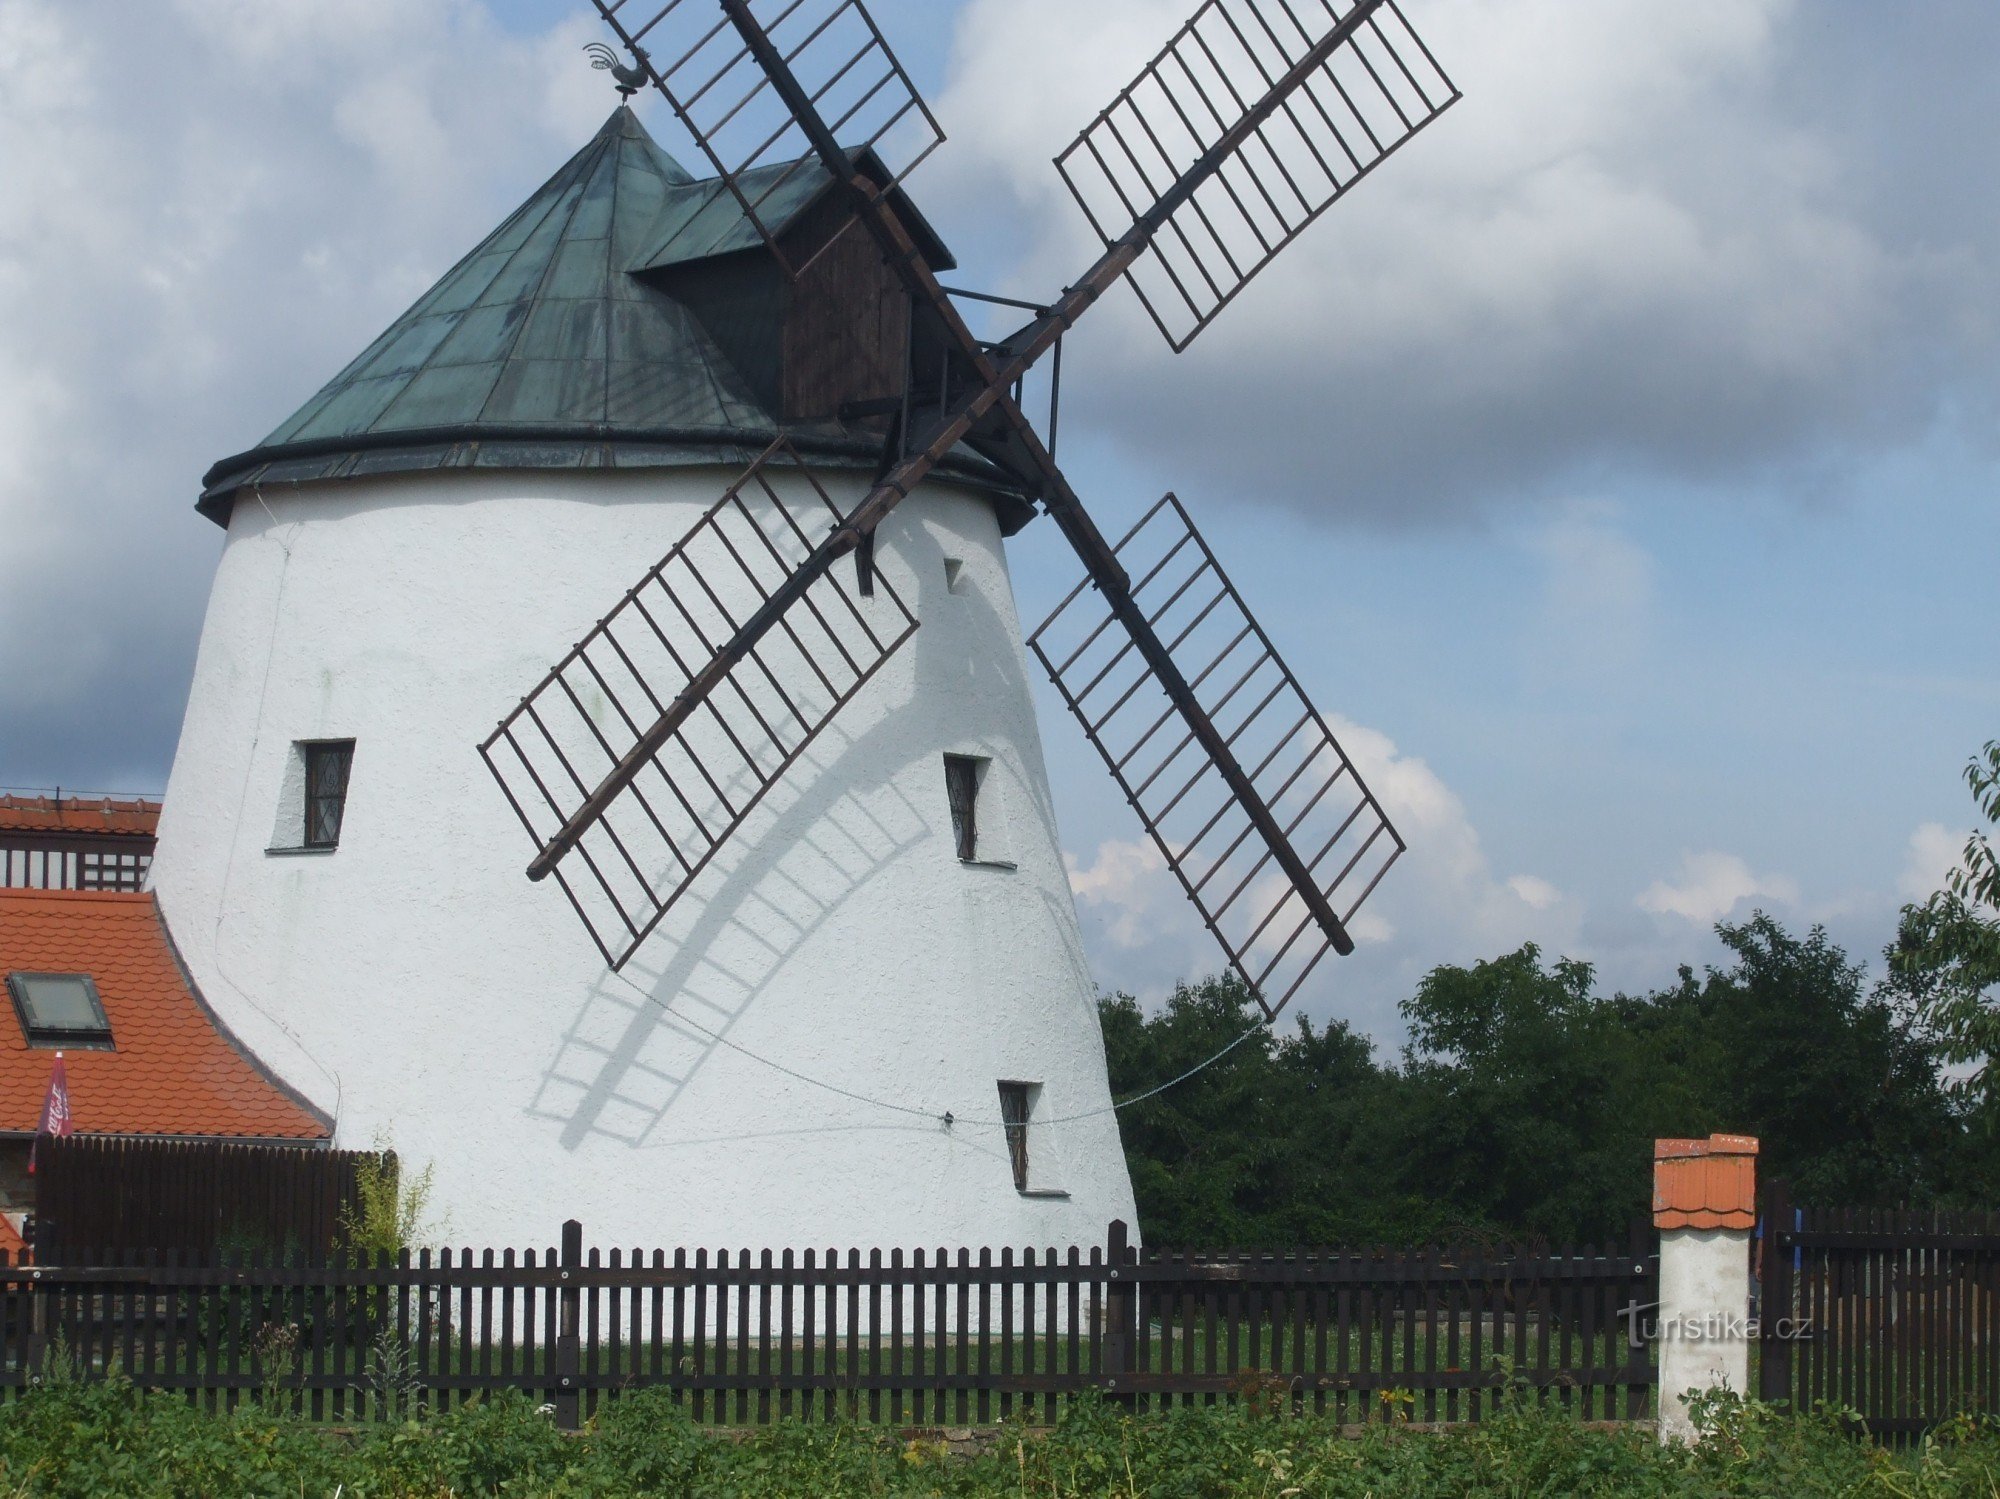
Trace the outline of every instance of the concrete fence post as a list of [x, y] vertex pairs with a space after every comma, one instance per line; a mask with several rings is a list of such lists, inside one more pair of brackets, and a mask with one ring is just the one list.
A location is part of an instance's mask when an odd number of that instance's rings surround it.
[[1658, 1432], [1662, 1443], [1694, 1437], [1686, 1395], [1723, 1387], [1740, 1395], [1749, 1393], [1750, 1267], [1756, 1198], [1754, 1165], [1759, 1142], [1753, 1137], [1715, 1134], [1706, 1140], [1662, 1139], [1655, 1142], [1654, 1223], [1660, 1234], [1659, 1300], [1656, 1328], [1659, 1368]]

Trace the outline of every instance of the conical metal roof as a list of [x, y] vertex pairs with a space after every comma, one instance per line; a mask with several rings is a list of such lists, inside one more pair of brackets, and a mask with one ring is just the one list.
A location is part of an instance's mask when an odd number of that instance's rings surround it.
[[[733, 365], [686, 305], [635, 274], [760, 248], [759, 235], [718, 180], [696, 181], [650, 137], [630, 108], [620, 105], [590, 142], [315, 396], [252, 450], [218, 462], [205, 477], [199, 509], [224, 524], [236, 491], [251, 486], [421, 470], [629, 468], [746, 463], [779, 431], [779, 419], [752, 393], [761, 383]], [[814, 204], [831, 180], [814, 165], [796, 172], [767, 218], [782, 227]], [[879, 440], [824, 425], [792, 436], [830, 456], [873, 459]]]

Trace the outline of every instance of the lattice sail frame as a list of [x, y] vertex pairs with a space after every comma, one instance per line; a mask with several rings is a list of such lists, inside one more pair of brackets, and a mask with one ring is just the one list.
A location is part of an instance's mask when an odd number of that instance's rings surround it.
[[[591, 0], [596, 9], [649, 75], [788, 274], [796, 280], [838, 234], [798, 255], [781, 244], [771, 209], [799, 173], [820, 170], [813, 143], [726, 12], [712, 0], [640, 0]], [[898, 184], [945, 140], [941, 127], [860, 0], [742, 0], [749, 13], [804, 87], [819, 118], [853, 155], [871, 150], [886, 172], [883, 189]]]
[[[1165, 695], [1129, 637], [1098, 613], [1086, 582], [1072, 591], [1027, 642], [1146, 828], [1149, 837], [1269, 1019], [1275, 1017], [1334, 944], [1275, 864], [1275, 858]], [[1380, 804], [1249, 611], [1177, 498], [1168, 493], [1116, 546], [1133, 579], [1132, 593], [1177, 660], [1203, 663], [1186, 678], [1345, 928], [1406, 846]]]
[[1357, 182], [1459, 98], [1459, 93], [1392, 0], [1353, 22], [1365, 5], [1324, 0], [1207, 0], [1185, 27], [1056, 160], [1056, 166], [1095, 230], [1108, 246], [1161, 205], [1173, 184], [1249, 117], [1259, 99], [1347, 23], [1354, 28], [1275, 110], [1234, 148], [1200, 187], [1171, 211], [1126, 277], [1169, 344], [1182, 351], [1264, 266]]
[[[841, 568], [824, 573], [727, 675], [551, 870], [612, 970], [623, 965], [789, 768], [919, 626], [915, 615], [878, 571], [868, 606], [858, 603]], [[788, 442], [774, 442], [680, 541], [499, 725], [479, 750], [540, 852], [683, 690], [696, 672], [844, 516]]]

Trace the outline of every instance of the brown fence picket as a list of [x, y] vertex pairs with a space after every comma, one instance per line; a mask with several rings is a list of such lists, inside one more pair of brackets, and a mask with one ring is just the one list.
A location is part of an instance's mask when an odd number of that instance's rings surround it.
[[977, 1335], [973, 1288], [973, 1263], [969, 1249], [961, 1248], [953, 1254], [940, 1253], [940, 1262], [947, 1267], [946, 1315], [950, 1326], [950, 1392], [946, 1402], [945, 1420], [952, 1424], [967, 1425], [974, 1419], [974, 1396], [972, 1385], [976, 1377]]
[[703, 1422], [708, 1414], [708, 1391], [704, 1376], [710, 1373], [707, 1342], [709, 1277], [706, 1273], [708, 1253], [703, 1247], [695, 1251], [692, 1317], [689, 1326], [690, 1349], [691, 1401], [693, 1420]]
[[1799, 1265], [1794, 1271], [1794, 1295], [1800, 1332], [1811, 1331], [1812, 1337], [1801, 1336], [1793, 1340], [1794, 1373], [1793, 1396], [1795, 1407], [1809, 1410], [1816, 1402], [1822, 1376], [1819, 1366], [1827, 1330], [1819, 1300], [1824, 1281], [1822, 1276], [1805, 1272], [1803, 1250], [1794, 1234], [1806, 1228], [1806, 1214], [1796, 1209], [1793, 1222], [1783, 1225], [1781, 1242], [1789, 1258]]

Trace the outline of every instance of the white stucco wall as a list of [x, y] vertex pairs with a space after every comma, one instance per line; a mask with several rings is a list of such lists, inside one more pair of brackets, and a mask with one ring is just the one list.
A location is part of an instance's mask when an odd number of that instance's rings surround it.
[[1745, 1230], [1680, 1228], [1661, 1231], [1658, 1325], [1659, 1389], [1659, 1434], [1662, 1441], [1691, 1441], [1696, 1434], [1687, 1414], [1686, 1393], [1725, 1388], [1740, 1395], [1748, 1394], [1749, 1232]]
[[[453, 1243], [549, 1244], [572, 1215], [593, 1243], [662, 1246], [1090, 1245], [1134, 1205], [1112, 1116], [1035, 1127], [1032, 1184], [1066, 1196], [1017, 1194], [999, 1121], [998, 1079], [1038, 1082], [1040, 1120], [1102, 1110], [1109, 1101], [1093, 997], [1056, 836], [1004, 551], [991, 507], [972, 494], [934, 485], [903, 504], [881, 531], [877, 563], [916, 611], [922, 627], [771, 796], [621, 976], [609, 974], [556, 886], [523, 877], [532, 847], [475, 750], [494, 724], [692, 523], [732, 475], [698, 470], [666, 474], [462, 474], [388, 478], [275, 490], [239, 501], [217, 573], [161, 827], [152, 880], [184, 957], [211, 1005], [282, 1076], [336, 1116], [341, 1146], [389, 1138], [410, 1162], [432, 1162]], [[356, 740], [341, 846], [328, 854], [269, 853], [299, 791], [297, 740]], [[1013, 870], [957, 862], [941, 765], [946, 751], [990, 758], [980, 813]], [[847, 1099], [743, 1053], [914, 1112]], [[962, 559], [956, 590], [947, 586], [946, 558]], [[720, 1045], [662, 1006], [727, 1039]]]

